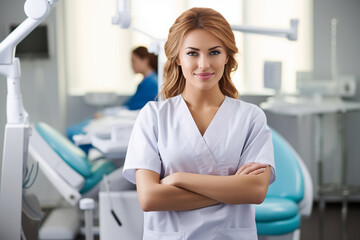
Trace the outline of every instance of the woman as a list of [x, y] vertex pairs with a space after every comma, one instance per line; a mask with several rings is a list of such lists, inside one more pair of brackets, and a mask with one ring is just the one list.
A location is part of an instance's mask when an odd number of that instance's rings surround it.
[[151, 53], [149, 53], [146, 47], [140, 46], [133, 50], [131, 58], [132, 67], [135, 73], [139, 73], [143, 75], [144, 79], [140, 83], [137, 88], [136, 92], [124, 105], [130, 110], [134, 110], [141, 109], [147, 102], [155, 99], [158, 93], [157, 74], [157, 64], [158, 66], [157, 56]]
[[[141, 46], [136, 48], [132, 51], [131, 58], [131, 62], [134, 73], [141, 73], [144, 77], [142, 81], [140, 82], [134, 95], [129, 98], [122, 106], [118, 107], [110, 107], [103, 110], [94, 114], [94, 118], [98, 119], [105, 116], [117, 115], [119, 111], [123, 109], [136, 110], [140, 109], [149, 101], [155, 100], [158, 93], [158, 88], [157, 67], [158, 65], [157, 56], [151, 53], [149, 53], [146, 47]], [[80, 122], [70, 126], [66, 130], [68, 138], [72, 140], [74, 135], [83, 134], [83, 128], [88, 125], [93, 118], [89, 118], [88, 118]], [[82, 146], [84, 151], [88, 152], [90, 146]]]
[[144, 78], [139, 84], [136, 91], [134, 95], [129, 98], [121, 107], [109, 108], [106, 109], [98, 115], [96, 117], [104, 115], [109, 115], [116, 114], [119, 109], [123, 109], [124, 107], [130, 110], [139, 110], [149, 101], [155, 100], [158, 93], [158, 86], [157, 69], [158, 63], [157, 56], [151, 53], [149, 53], [146, 47], [141, 46], [136, 48], [132, 51], [131, 60], [132, 69], [136, 73], [142, 74]]
[[264, 113], [256, 106], [238, 100], [238, 92], [231, 81], [230, 74], [237, 66], [234, 56], [237, 52], [234, 36], [228, 22], [216, 11], [206, 8], [193, 8], [183, 13], [175, 22], [169, 31], [168, 39], [165, 45], [165, 52], [168, 59], [164, 68], [164, 86], [161, 94], [165, 100], [161, 102], [149, 102], [141, 111], [135, 124], [129, 144], [123, 174], [125, 178], [137, 185], [138, 197], [142, 208], [145, 212], [144, 219], [144, 239], [257, 239], [254, 207], [250, 204], [260, 204], [265, 197], [268, 187], [275, 179], [275, 171], [271, 135]]

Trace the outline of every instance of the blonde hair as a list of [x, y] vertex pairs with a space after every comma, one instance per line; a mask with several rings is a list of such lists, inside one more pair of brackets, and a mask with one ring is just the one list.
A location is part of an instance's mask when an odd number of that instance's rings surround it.
[[223, 77], [219, 81], [219, 86], [222, 93], [227, 96], [234, 98], [238, 98], [239, 94], [231, 79], [230, 74], [237, 69], [238, 65], [234, 55], [238, 52], [235, 41], [235, 37], [229, 24], [221, 14], [210, 8], [191, 8], [180, 15], [169, 30], [168, 38], [165, 44], [165, 52], [167, 60], [164, 66], [164, 71], [163, 75], [164, 79], [164, 84], [160, 94], [164, 100], [165, 99], [181, 94], [185, 87], [185, 78], [182, 73], [181, 67], [175, 62], [179, 55], [181, 45], [184, 37], [188, 31], [195, 29], [202, 29], [211, 33], [221, 40], [225, 46], [228, 58], [228, 62], [225, 66]]

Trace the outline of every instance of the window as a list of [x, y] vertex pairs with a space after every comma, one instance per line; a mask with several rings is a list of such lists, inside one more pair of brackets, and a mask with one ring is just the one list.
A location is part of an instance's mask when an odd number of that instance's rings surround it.
[[[194, 6], [203, 7], [211, 7], [218, 11], [232, 24], [245, 24], [275, 28], [288, 28], [290, 18], [300, 18], [298, 41], [293, 42], [280, 38], [234, 32], [240, 53], [238, 57], [239, 66], [238, 70], [233, 76], [233, 80], [240, 92], [263, 89], [263, 65], [265, 61], [282, 61], [283, 91], [295, 91], [295, 81], [296, 71], [308, 71], [312, 69], [311, 46], [311, 8], [312, 0], [275, 0], [271, 1], [263, 0], [224, 0], [220, 2], [216, 0], [130, 0], [131, 8], [132, 25], [156, 38], [163, 39], [167, 38], [168, 30], [178, 16], [185, 10]], [[63, 10], [59, 14], [63, 15], [64, 29], [65, 67], [68, 90], [70, 94], [81, 94], [91, 91], [115, 91], [121, 94], [133, 94], [140, 77], [132, 72], [130, 60], [132, 48], [141, 45], [149, 47], [153, 40], [145, 35], [129, 29], [123, 29], [111, 24], [111, 17], [115, 14], [116, 0], [78, 0], [74, 1], [64, 0]]]
[[65, 63], [66, 79], [69, 93], [75, 95], [93, 91], [115, 91], [121, 94], [128, 94], [135, 90], [136, 83], [132, 82], [133, 75], [130, 62], [131, 50], [131, 35], [130, 31], [121, 29], [116, 26], [111, 24], [111, 17], [115, 14], [116, 4], [115, 0], [109, 0], [105, 1], [99, 0], [78, 0], [74, 1], [70, 0], [65, 0], [63, 9], [64, 23], [64, 36], [63, 36], [65, 51]]

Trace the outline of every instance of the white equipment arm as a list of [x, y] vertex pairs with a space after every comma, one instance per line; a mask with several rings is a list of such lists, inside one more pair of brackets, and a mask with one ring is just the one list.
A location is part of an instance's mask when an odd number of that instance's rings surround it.
[[236, 31], [240, 31], [246, 33], [253, 33], [267, 35], [281, 37], [286, 37], [288, 40], [295, 41], [297, 40], [298, 24], [299, 20], [297, 19], [291, 19], [290, 22], [290, 27], [291, 28], [287, 29], [265, 28], [246, 25], [231, 25], [232, 29]]
[[24, 6], [24, 10], [28, 18], [22, 23], [0, 43], [0, 74], [6, 76], [8, 81], [7, 84], [8, 89], [7, 100], [7, 123], [28, 123], [28, 115], [23, 106], [20, 88], [20, 81], [19, 81], [21, 74], [19, 60], [14, 57], [16, 46], [40, 24], [49, 14], [51, 9], [55, 4], [55, 0], [47, 1], [49, 0], [27, 0]]
[[0, 74], [7, 78], [7, 86], [8, 90], [7, 97], [7, 123], [5, 127], [4, 144], [0, 184], [0, 239], [21, 239], [21, 219], [22, 203], [23, 181], [25, 171], [27, 164], [28, 142], [31, 132], [31, 128], [29, 124], [28, 115], [23, 106], [22, 98], [20, 88], [20, 63], [19, 59], [14, 57], [16, 46], [32, 31], [49, 15], [51, 9], [55, 4], [57, 0], [27, 0], [24, 6], [24, 10], [28, 18], [22, 23], [0, 43]]
[[117, 25], [124, 29], [129, 28], [131, 23], [130, 8], [130, 4], [129, 0], [118, 0], [116, 3], [117, 7], [117, 11], [115, 16], [112, 19], [112, 24]]

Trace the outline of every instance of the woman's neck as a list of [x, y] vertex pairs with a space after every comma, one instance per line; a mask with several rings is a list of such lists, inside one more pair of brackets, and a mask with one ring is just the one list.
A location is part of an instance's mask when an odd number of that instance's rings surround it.
[[155, 71], [151, 68], [147, 68], [143, 71], [142, 75], [143, 73], [144, 77], [148, 76], [149, 75], [153, 72]]
[[215, 87], [206, 91], [189, 89], [185, 88], [182, 94], [183, 99], [185, 100], [187, 104], [195, 108], [199, 108], [203, 107], [214, 106], [220, 107], [225, 98], [224, 94], [221, 91], [218, 86]]

